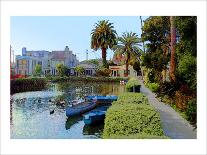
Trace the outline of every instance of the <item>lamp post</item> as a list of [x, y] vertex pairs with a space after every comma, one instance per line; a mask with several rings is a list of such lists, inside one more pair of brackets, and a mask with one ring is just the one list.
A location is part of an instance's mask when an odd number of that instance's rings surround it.
[[86, 60], [88, 60], [88, 50], [86, 48]]

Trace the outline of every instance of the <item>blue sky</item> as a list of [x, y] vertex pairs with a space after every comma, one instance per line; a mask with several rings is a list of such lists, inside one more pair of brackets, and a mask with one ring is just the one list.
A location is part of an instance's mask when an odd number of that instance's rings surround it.
[[[15, 52], [15, 55], [21, 54], [22, 47], [26, 47], [29, 50], [50, 50], [48, 51], [57, 50], [63, 50], [68, 45], [71, 50], [75, 53], [80, 61], [85, 60], [86, 58], [86, 48], [89, 52], [89, 59], [97, 58], [101, 58], [101, 51], [99, 50], [96, 52], [92, 52], [92, 49], [90, 47], [90, 35], [91, 31], [94, 27], [95, 23], [101, 20], [108, 20], [114, 24], [114, 28], [120, 36], [123, 32], [129, 32], [131, 31], [137, 33], [140, 38], [141, 32], [141, 27], [140, 20], [139, 16], [12, 16], [11, 19], [11, 45]], [[107, 50], [108, 54], [107, 55], [107, 59], [113, 58], [113, 51]], [[143, 21], [148, 17], [142, 17]]]

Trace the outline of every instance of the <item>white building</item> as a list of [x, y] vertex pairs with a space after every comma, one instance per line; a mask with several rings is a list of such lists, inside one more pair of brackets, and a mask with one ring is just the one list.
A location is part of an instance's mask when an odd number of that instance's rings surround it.
[[67, 45], [65, 48], [65, 50], [61, 51], [53, 51], [51, 52], [42, 50], [38, 51], [27, 51], [25, 47], [23, 48], [22, 49], [22, 56], [18, 55], [16, 57], [16, 74], [27, 75], [33, 75], [34, 73], [35, 67], [38, 63], [41, 67], [42, 71], [42, 75], [56, 75], [57, 72], [56, 67], [57, 64], [62, 64], [68, 67], [69, 68], [71, 68], [77, 65], [78, 65], [79, 62], [74, 54], [69, 49]]

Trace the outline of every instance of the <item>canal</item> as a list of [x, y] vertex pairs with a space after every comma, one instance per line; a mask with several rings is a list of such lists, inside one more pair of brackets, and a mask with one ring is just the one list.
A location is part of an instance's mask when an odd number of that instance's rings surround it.
[[[72, 82], [62, 83], [53, 83], [49, 84], [48, 88], [44, 90], [40, 91], [26, 92], [13, 94], [11, 97], [10, 114], [10, 137], [13, 139], [96, 139], [102, 137], [103, 128], [104, 124], [100, 124], [95, 126], [86, 126], [82, 120], [82, 116], [67, 118], [65, 111], [67, 104], [74, 100], [80, 100], [84, 98], [84, 96], [91, 95], [117, 95], [125, 90], [124, 86], [117, 83], [94, 83]], [[60, 101], [66, 101], [63, 106], [56, 103]], [[56, 102], [50, 102], [51, 100]], [[51, 113], [52, 110], [55, 113]]]

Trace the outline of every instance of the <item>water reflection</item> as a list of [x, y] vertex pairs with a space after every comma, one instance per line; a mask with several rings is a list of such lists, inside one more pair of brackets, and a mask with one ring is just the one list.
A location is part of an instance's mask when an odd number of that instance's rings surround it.
[[75, 116], [73, 117], [67, 118], [67, 122], [66, 120], [65, 126], [66, 130], [70, 129], [72, 125], [76, 124], [77, 122], [82, 120], [82, 117], [80, 116]]
[[100, 123], [92, 126], [88, 125], [84, 125], [83, 130], [83, 134], [86, 135], [94, 135], [98, 137], [96, 138], [101, 138], [102, 136], [104, 125], [103, 123]]
[[11, 96], [10, 116], [11, 132], [11, 138], [35, 138], [33, 139], [43, 138], [100, 138], [102, 133], [103, 128], [103, 124], [96, 126], [92, 127], [88, 126], [84, 126], [84, 123], [81, 117], [67, 118], [65, 114], [65, 108], [74, 100], [78, 100], [83, 98], [87, 95], [118, 95], [119, 93], [124, 91], [124, 87], [114, 83], [93, 83], [71, 82], [66, 83], [52, 84], [47, 90], [32, 92], [17, 93]]

